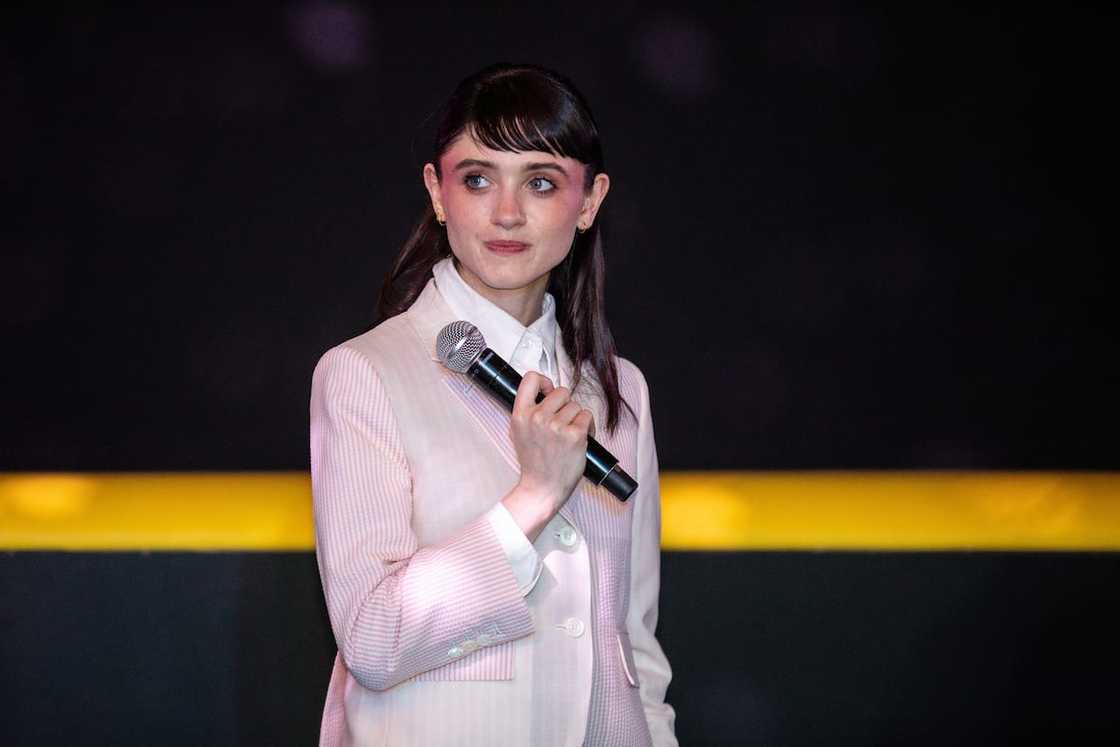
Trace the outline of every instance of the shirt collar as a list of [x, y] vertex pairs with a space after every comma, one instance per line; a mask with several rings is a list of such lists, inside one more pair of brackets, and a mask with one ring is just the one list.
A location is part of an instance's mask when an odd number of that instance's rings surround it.
[[550, 370], [540, 371], [556, 382], [558, 371], [556, 348], [558, 325], [555, 314], [555, 298], [549, 293], [545, 292], [540, 316], [526, 328], [515, 318], [480, 294], [463, 280], [453, 263], [453, 258], [449, 256], [438, 261], [432, 268], [433, 276], [437, 288], [449, 307], [458, 317], [474, 324], [482, 333], [488, 347], [517, 369], [524, 373], [518, 363], [521, 356], [514, 357], [523, 341], [528, 343], [535, 338], [539, 343], [548, 361], [537, 365], [534, 360], [529, 366], [537, 370], [544, 367]]

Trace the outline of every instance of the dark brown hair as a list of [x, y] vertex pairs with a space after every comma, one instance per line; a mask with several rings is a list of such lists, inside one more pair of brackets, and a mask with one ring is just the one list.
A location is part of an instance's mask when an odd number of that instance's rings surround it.
[[[569, 81], [552, 71], [533, 65], [500, 63], [488, 67], [461, 81], [445, 104], [436, 131], [431, 160], [439, 176], [439, 158], [459, 135], [468, 131], [477, 142], [491, 149], [511, 152], [540, 151], [577, 160], [586, 166], [585, 190], [591, 188], [595, 175], [604, 171], [604, 159], [598, 129], [585, 99]], [[589, 363], [606, 402], [608, 431], [615, 431], [623, 404], [634, 414], [633, 408], [620, 397], [613, 338], [606, 320], [604, 297], [605, 267], [602, 238], [598, 218], [586, 232], [578, 234], [565, 259], [551, 271], [548, 290], [556, 299], [556, 312], [564, 346], [574, 364], [573, 390], [581, 382], [583, 363]], [[436, 221], [431, 204], [425, 200], [425, 208], [384, 281], [378, 301], [379, 322], [405, 311], [419, 296], [438, 261], [453, 254], [444, 231]]]

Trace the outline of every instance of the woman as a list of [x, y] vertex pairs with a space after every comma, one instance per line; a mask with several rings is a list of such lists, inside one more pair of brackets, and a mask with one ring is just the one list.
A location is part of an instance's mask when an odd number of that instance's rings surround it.
[[[422, 169], [430, 203], [387, 278], [379, 302], [382, 323], [324, 353], [314, 372], [311, 399], [311, 464], [319, 569], [338, 651], [323, 714], [322, 745], [675, 745], [672, 708], [663, 701], [671, 670], [654, 633], [657, 619], [660, 515], [657, 459], [645, 380], [635, 365], [616, 355], [603, 310], [604, 253], [596, 216], [609, 188], [597, 128], [585, 101], [571, 84], [553, 72], [527, 65], [495, 65], [463, 80], [450, 98], [438, 128], [432, 161]], [[511, 413], [462, 375], [448, 371], [435, 356], [435, 338], [444, 325], [458, 318], [475, 323], [493, 349], [524, 375]], [[591, 432], [640, 485], [626, 503], [581, 477]]]

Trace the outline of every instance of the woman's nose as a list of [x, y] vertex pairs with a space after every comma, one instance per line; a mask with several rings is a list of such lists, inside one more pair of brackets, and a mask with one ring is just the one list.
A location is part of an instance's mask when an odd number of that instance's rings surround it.
[[502, 190], [499, 194], [492, 215], [492, 223], [508, 229], [524, 224], [525, 218], [519, 198], [515, 190]]

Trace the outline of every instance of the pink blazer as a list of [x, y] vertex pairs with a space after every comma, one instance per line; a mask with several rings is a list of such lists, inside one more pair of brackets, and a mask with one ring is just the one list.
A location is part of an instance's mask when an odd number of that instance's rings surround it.
[[[434, 344], [438, 331], [454, 317], [431, 280], [408, 311], [324, 353], [314, 372], [311, 397], [311, 468], [319, 570], [338, 651], [326, 698], [321, 729], [322, 745], [477, 745], [481, 747], [540, 745], [675, 745], [673, 709], [663, 700], [672, 672], [654, 633], [658, 615], [660, 518], [658, 468], [647, 386], [639, 368], [619, 357], [620, 391], [638, 415], [637, 422], [625, 411], [615, 435], [606, 434], [603, 402], [582, 385], [573, 396], [595, 413], [599, 439], [641, 485], [626, 504], [584, 480], [534, 543], [545, 567], [534, 588], [524, 597], [485, 513], [518, 482], [519, 467], [508, 433], [509, 412], [464, 376], [447, 371], [436, 359]], [[561, 385], [570, 385], [573, 364], [557, 342]]]

